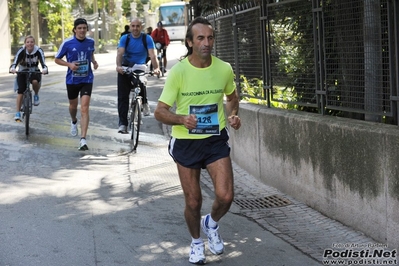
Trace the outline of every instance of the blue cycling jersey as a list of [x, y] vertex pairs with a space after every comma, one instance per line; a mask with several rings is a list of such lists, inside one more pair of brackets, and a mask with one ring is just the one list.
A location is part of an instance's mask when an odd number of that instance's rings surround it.
[[78, 70], [74, 71], [68, 68], [66, 76], [66, 84], [74, 84], [89, 83], [93, 83], [94, 77], [91, 66], [92, 56], [95, 50], [94, 44], [95, 44], [94, 40], [88, 36], [83, 40], [79, 40], [74, 36], [64, 40], [59, 49], [55, 57], [55, 58], [62, 59], [65, 55], [67, 62], [74, 62], [79, 66]]

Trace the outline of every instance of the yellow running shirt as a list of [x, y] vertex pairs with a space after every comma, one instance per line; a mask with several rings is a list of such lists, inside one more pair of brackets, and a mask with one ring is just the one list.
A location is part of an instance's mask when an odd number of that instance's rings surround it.
[[172, 126], [172, 136], [177, 139], [201, 139], [209, 137], [213, 135], [219, 135], [221, 130], [226, 127], [226, 123], [224, 109], [224, 95], [230, 95], [235, 91], [234, 74], [230, 64], [212, 56], [212, 62], [210, 66], [206, 68], [196, 68], [185, 58], [170, 69], [165, 85], [159, 100], [167, 105], [172, 106], [176, 103], [176, 114], [182, 115], [195, 114], [197, 117], [197, 128], [190, 131], [182, 125], [176, 125]]

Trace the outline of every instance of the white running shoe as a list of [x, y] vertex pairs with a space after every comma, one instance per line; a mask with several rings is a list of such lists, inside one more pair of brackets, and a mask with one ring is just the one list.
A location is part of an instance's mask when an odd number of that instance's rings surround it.
[[151, 114], [150, 108], [148, 103], [147, 103], [143, 105], [143, 110], [144, 116], [150, 116]]
[[204, 243], [197, 244], [193, 244], [193, 242], [191, 245], [189, 257], [189, 262], [193, 264], [204, 265], [206, 262], [206, 260], [204, 252]]
[[207, 225], [210, 216], [208, 213], [201, 221], [201, 225], [203, 232], [207, 235], [208, 239], [208, 245], [209, 249], [213, 254], [218, 255], [222, 254], [224, 251], [224, 244], [222, 238], [218, 232], [219, 226], [215, 228], [209, 228]]
[[80, 144], [78, 150], [83, 151], [87, 150], [89, 149], [87, 145], [87, 143], [85, 138], [81, 138], [80, 140]]
[[118, 131], [118, 133], [125, 134], [129, 133], [127, 131], [127, 126], [123, 125], [120, 125]]
[[70, 132], [72, 136], [76, 136], [78, 135], [78, 131], [77, 122], [74, 124], [71, 120], [71, 127]]

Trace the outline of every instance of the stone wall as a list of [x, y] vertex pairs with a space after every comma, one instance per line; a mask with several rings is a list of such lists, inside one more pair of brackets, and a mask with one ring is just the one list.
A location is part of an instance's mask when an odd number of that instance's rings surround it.
[[399, 128], [395, 126], [301, 112], [281, 110], [248, 104], [241, 104], [239, 114], [242, 120], [242, 127], [239, 131], [230, 130], [230, 140], [232, 147], [232, 159], [244, 169], [263, 182], [278, 189], [326, 215], [360, 231], [382, 243], [399, 246]]

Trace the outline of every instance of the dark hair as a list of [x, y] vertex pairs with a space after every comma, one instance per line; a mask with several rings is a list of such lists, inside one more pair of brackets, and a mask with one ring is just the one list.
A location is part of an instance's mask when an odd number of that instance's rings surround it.
[[[192, 28], [195, 24], [201, 24], [208, 25], [212, 27], [212, 25], [206, 18], [202, 17], [197, 17], [190, 23], [187, 29], [186, 35], [185, 38], [185, 45], [187, 49], [187, 54], [183, 56], [182, 55], [182, 59], [192, 54], [193, 50], [192, 47], [189, 47], [187, 40], [193, 41], [193, 37]], [[214, 35], [214, 30], [213, 33]]]
[[81, 24], [85, 24], [88, 25], [87, 21], [85, 20], [87, 19], [81, 18], [77, 18], [74, 22], [74, 28], [72, 29], [76, 29], [77, 26]]
[[74, 21], [74, 26], [72, 31], [75, 36], [76, 32], [75, 31], [77, 26], [82, 24], [86, 24], [86, 25], [88, 29], [88, 24], [86, 20], [87, 19], [81, 18], [79, 18]]
[[129, 25], [125, 25], [124, 27], [125, 31], [129, 31], [130, 27]]
[[152, 33], [153, 28], [152, 27], [148, 27], [147, 29], [147, 33], [150, 34]]
[[161, 26], [162, 28], [163, 25], [161, 21], [160, 20], [157, 24], [157, 26]]

